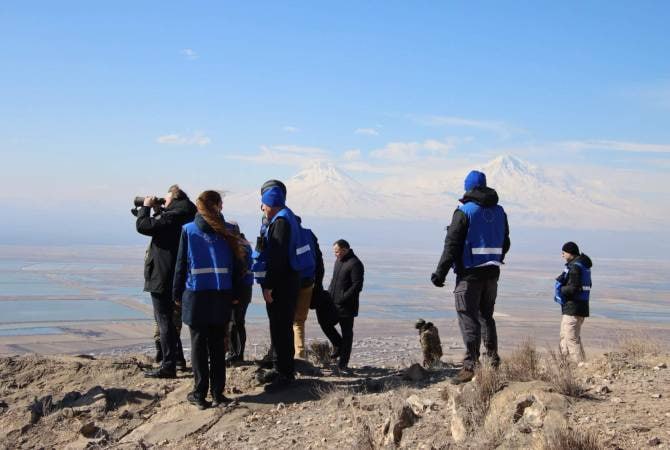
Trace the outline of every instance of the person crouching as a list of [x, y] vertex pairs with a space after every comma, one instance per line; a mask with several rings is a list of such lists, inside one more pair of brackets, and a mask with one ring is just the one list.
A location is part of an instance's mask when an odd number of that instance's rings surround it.
[[226, 227], [222, 214], [222, 199], [217, 191], [204, 191], [198, 198], [196, 204], [198, 212], [194, 221], [183, 226], [178, 253], [173, 290], [174, 298], [181, 300], [183, 322], [189, 326], [191, 338], [191, 356], [194, 378], [194, 390], [186, 396], [188, 401], [203, 410], [210, 405], [206, 398], [209, 389], [212, 396], [212, 407], [231, 402], [224, 394], [226, 370], [224, 344], [227, 325], [230, 319], [233, 300], [237, 298], [245, 268], [244, 262], [245, 250], [238, 234]]

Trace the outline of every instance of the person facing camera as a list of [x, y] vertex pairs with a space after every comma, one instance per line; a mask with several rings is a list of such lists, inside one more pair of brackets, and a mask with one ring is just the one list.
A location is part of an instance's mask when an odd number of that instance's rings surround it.
[[205, 191], [196, 199], [197, 213], [194, 221], [182, 227], [173, 288], [174, 299], [181, 300], [183, 322], [189, 326], [191, 338], [191, 357], [194, 379], [194, 388], [186, 399], [200, 409], [206, 409], [210, 404], [206, 399], [208, 389], [211, 393], [213, 407], [231, 402], [224, 394], [226, 367], [224, 341], [234, 299], [238, 299], [246, 267], [246, 251], [243, 242], [234, 229], [226, 224], [222, 215], [222, 198], [217, 191]]

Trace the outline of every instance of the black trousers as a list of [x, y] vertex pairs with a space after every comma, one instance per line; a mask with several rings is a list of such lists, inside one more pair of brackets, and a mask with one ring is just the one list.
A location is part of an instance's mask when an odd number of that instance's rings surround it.
[[212, 397], [223, 395], [226, 377], [226, 371], [224, 342], [226, 334], [226, 325], [209, 325], [205, 326], [190, 326], [191, 344], [191, 360], [194, 377], [194, 392], [200, 398], [204, 399], [211, 388]]
[[277, 287], [273, 290], [273, 302], [266, 305], [270, 328], [271, 344], [277, 357], [274, 362], [276, 370], [286, 377], [294, 377], [294, 357], [295, 353], [294, 344], [293, 324], [298, 291], [298, 286], [296, 282], [295, 288], [285, 289]]
[[252, 286], [244, 286], [242, 295], [241, 295], [238, 303], [232, 305], [232, 309], [230, 333], [230, 355], [240, 360], [244, 360], [244, 355], [246, 340], [246, 335], [245, 318], [247, 310], [251, 300], [252, 292]]
[[479, 361], [482, 339], [488, 356], [497, 364], [498, 358], [498, 345], [496, 325], [493, 315], [497, 293], [497, 279], [482, 280], [458, 281], [454, 290], [455, 302], [455, 308], [458, 314], [459, 326], [466, 350], [463, 362], [464, 368], [473, 370]]
[[[335, 348], [339, 349], [340, 355], [338, 365], [341, 368], [345, 368], [348, 366], [352, 349], [353, 339], [353, 335], [354, 317], [339, 317], [337, 322], [333, 323], [332, 319], [320, 324], [322, 329]], [[334, 326], [338, 323], [340, 324], [341, 335]]]
[[151, 293], [154, 315], [159, 331], [161, 348], [163, 355], [161, 366], [168, 370], [175, 370], [176, 366], [177, 350], [177, 337], [176, 328], [173, 319], [175, 305], [171, 294], [167, 294]]

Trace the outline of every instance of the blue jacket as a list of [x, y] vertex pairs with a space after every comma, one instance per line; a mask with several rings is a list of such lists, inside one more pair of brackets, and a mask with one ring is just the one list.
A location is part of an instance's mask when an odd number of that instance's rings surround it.
[[562, 314], [585, 317], [589, 317], [589, 304], [591, 288], [592, 287], [591, 274], [592, 261], [587, 255], [582, 254], [567, 264], [565, 270], [556, 278], [554, 300], [562, 306]]
[[194, 221], [184, 226], [182, 230], [173, 287], [173, 298], [182, 302], [182, 321], [190, 326], [224, 325], [228, 322], [232, 300], [238, 294], [242, 276], [243, 265], [236, 260], [230, 247], [223, 237], [216, 235], [214, 231], [198, 213]]

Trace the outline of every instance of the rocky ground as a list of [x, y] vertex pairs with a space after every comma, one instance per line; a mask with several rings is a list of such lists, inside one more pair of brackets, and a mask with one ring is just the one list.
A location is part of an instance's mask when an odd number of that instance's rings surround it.
[[[192, 385], [191, 374], [185, 371], [176, 380], [148, 380], [141, 373], [151, 363], [145, 355], [83, 356], [61, 356], [45, 357], [29, 355], [0, 358], [0, 448], [202, 448], [271, 449], [292, 448], [310, 449], [443, 448], [670, 448], [670, 357], [660, 350], [638, 344], [594, 359], [574, 369], [567, 383], [560, 371], [549, 377], [539, 369], [537, 379], [522, 381], [518, 375], [497, 375], [514, 372], [504, 366], [498, 373], [486, 368], [472, 383], [455, 387], [448, 382], [459, 368], [447, 365], [425, 371], [418, 366], [391, 368], [394, 364], [356, 367], [351, 376], [340, 376], [328, 368], [300, 362], [297, 383], [285, 391], [268, 395], [254, 378], [259, 369], [251, 363], [228, 370], [227, 394], [236, 400], [229, 406], [200, 411], [184, 400]], [[539, 363], [549, 366], [550, 358], [544, 355]], [[509, 355], [519, 370], [518, 356]], [[575, 391], [565, 396], [566, 385]]]

